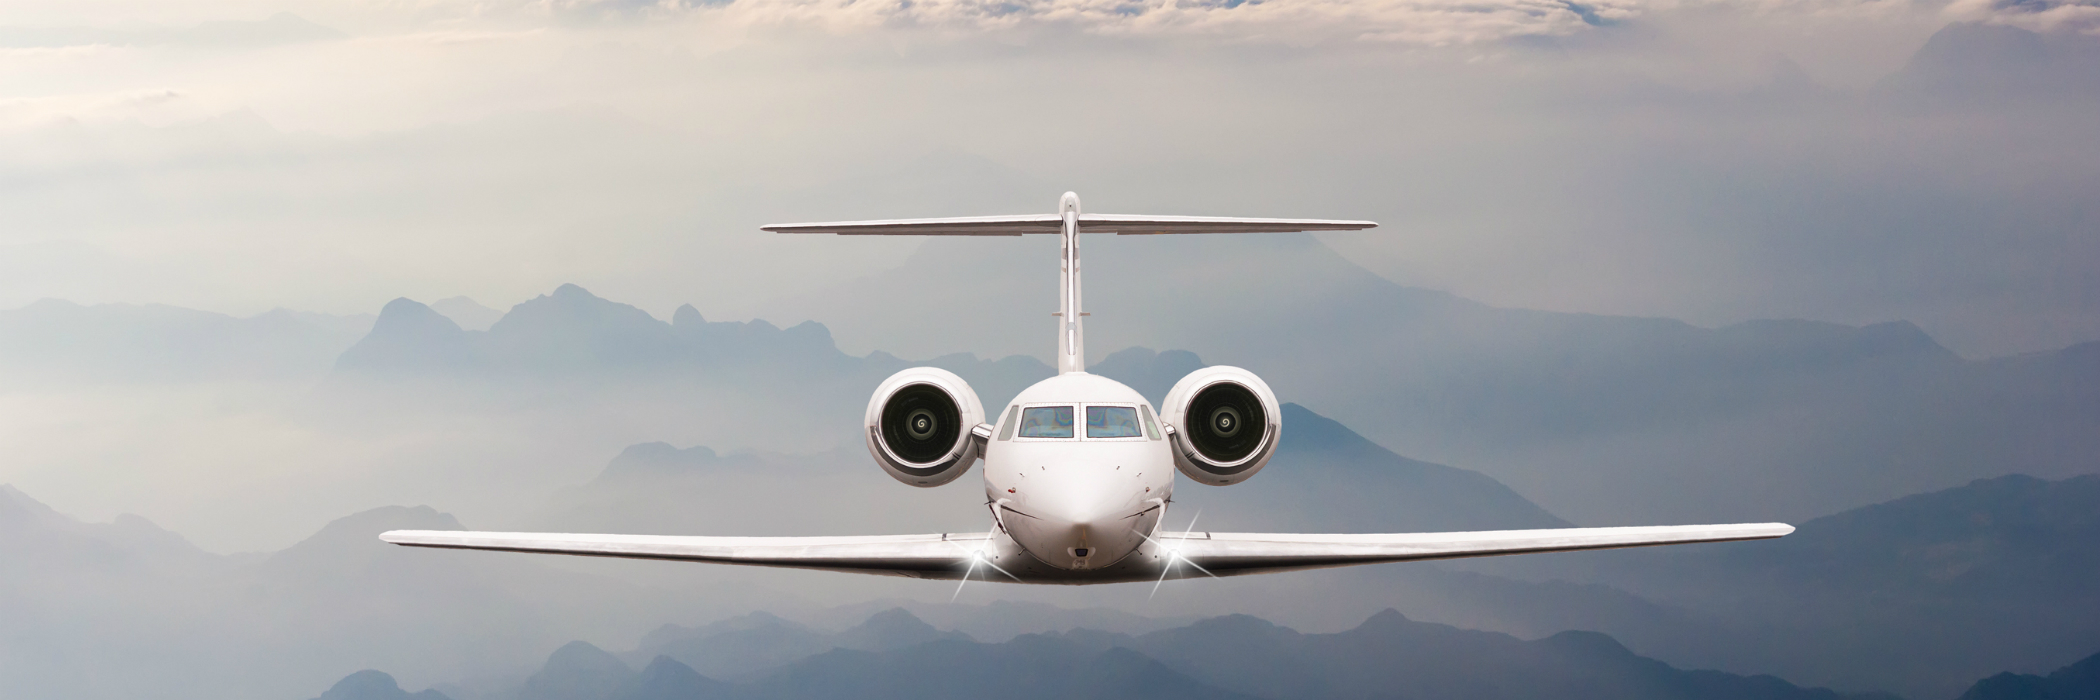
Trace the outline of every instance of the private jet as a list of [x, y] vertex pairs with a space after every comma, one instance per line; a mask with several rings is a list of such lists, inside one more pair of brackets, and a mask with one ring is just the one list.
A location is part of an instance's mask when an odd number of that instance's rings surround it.
[[990, 532], [818, 537], [739, 537], [390, 530], [379, 537], [396, 545], [797, 568], [956, 581], [988, 580], [1038, 584], [1090, 584], [1246, 575], [1381, 563], [1778, 538], [1794, 529], [1778, 523], [1370, 534], [1241, 533], [1162, 530], [1179, 476], [1206, 487], [1238, 486], [1261, 472], [1283, 437], [1280, 404], [1264, 381], [1244, 368], [1209, 366], [1178, 380], [1158, 407], [1124, 384], [1086, 372], [1079, 249], [1082, 234], [1157, 235], [1353, 231], [1376, 227], [1369, 221], [1087, 214], [1074, 193], [1065, 193], [1054, 214], [767, 225], [762, 230], [784, 234], [975, 236], [1060, 235], [1062, 256], [1055, 376], [1030, 386], [990, 416], [965, 380], [942, 368], [922, 367], [901, 370], [877, 386], [864, 413], [865, 444], [875, 463], [897, 481], [916, 487], [934, 488], [959, 480], [980, 460]]

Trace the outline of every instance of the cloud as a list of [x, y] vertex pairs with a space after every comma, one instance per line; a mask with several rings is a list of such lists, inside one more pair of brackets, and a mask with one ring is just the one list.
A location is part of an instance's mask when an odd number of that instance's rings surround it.
[[345, 36], [343, 32], [311, 22], [290, 13], [281, 12], [262, 20], [229, 20], [209, 21], [183, 28], [149, 26], [143, 27], [105, 28], [93, 26], [30, 27], [0, 27], [0, 48], [46, 48], [112, 46], [156, 46], [165, 45], [195, 48], [256, 48], [339, 39]]
[[2093, 0], [1956, 0], [1948, 5], [1944, 14], [1959, 21], [1984, 22], [2007, 25], [2040, 32], [2068, 31], [2100, 36], [2100, 3]]
[[1296, 43], [1349, 40], [1445, 45], [1484, 42], [1520, 36], [1570, 34], [1604, 20], [1632, 17], [1638, 10], [1630, 3], [1608, 3], [1594, 6], [1544, 0], [1144, 0], [879, 0], [865, 3], [845, 0], [740, 0], [700, 11], [728, 21], [814, 25], [841, 32], [903, 27], [969, 31], [1013, 31], [1039, 27], [1064, 28], [1117, 37], [1199, 37], [1241, 41]]

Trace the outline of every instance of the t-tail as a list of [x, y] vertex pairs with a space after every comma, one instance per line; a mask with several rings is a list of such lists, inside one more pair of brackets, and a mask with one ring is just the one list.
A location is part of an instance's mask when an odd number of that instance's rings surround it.
[[764, 225], [763, 230], [779, 233], [825, 233], [843, 235], [927, 235], [1016, 236], [1027, 234], [1058, 234], [1062, 237], [1058, 333], [1057, 365], [1060, 374], [1085, 371], [1083, 299], [1080, 270], [1080, 234], [1155, 235], [1217, 233], [1270, 233], [1359, 230], [1375, 227], [1376, 222], [1356, 220], [1295, 219], [1181, 216], [1084, 214], [1077, 194], [1068, 191], [1062, 196], [1055, 214], [782, 224]]

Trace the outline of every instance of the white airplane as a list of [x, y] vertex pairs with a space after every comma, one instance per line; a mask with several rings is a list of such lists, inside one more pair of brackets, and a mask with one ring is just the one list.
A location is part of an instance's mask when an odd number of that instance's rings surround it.
[[865, 412], [866, 444], [875, 461], [894, 479], [917, 487], [937, 487], [957, 480], [982, 457], [984, 490], [993, 528], [991, 532], [839, 537], [729, 537], [390, 530], [381, 540], [407, 546], [651, 559], [811, 569], [949, 580], [977, 578], [1041, 584], [1091, 584], [1269, 573], [1376, 563], [1777, 538], [1795, 529], [1779, 523], [1379, 534], [1162, 532], [1162, 521], [1173, 500], [1176, 473], [1208, 486], [1239, 485], [1263, 469], [1281, 440], [1280, 407], [1269, 387], [1253, 373], [1231, 366], [1209, 366], [1180, 379], [1157, 408], [1124, 384], [1085, 372], [1079, 255], [1080, 233], [1129, 235], [1330, 231], [1372, 229], [1374, 222], [1352, 221], [1084, 214], [1076, 194], [1065, 193], [1055, 214], [768, 225], [763, 230], [780, 233], [863, 235], [1062, 235], [1063, 257], [1056, 375], [1024, 390], [988, 422], [975, 392], [956, 374], [930, 366], [902, 370], [878, 385]]

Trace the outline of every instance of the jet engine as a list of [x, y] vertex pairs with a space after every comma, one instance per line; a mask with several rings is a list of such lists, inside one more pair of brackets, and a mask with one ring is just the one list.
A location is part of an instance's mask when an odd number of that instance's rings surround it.
[[1263, 468], [1274, 453], [1280, 437], [1281, 411], [1272, 391], [1261, 379], [1244, 369], [1228, 366], [1212, 366], [1192, 372], [1174, 385], [1161, 404], [1161, 419], [1167, 424], [1178, 470], [1201, 484], [1226, 485], [1242, 482]]
[[979, 455], [981, 438], [972, 432], [985, 419], [979, 398], [964, 380], [948, 371], [928, 366], [901, 370], [880, 384], [869, 402], [865, 416], [868, 449], [877, 462], [896, 480], [913, 486], [932, 487], [949, 483], [968, 471]]

